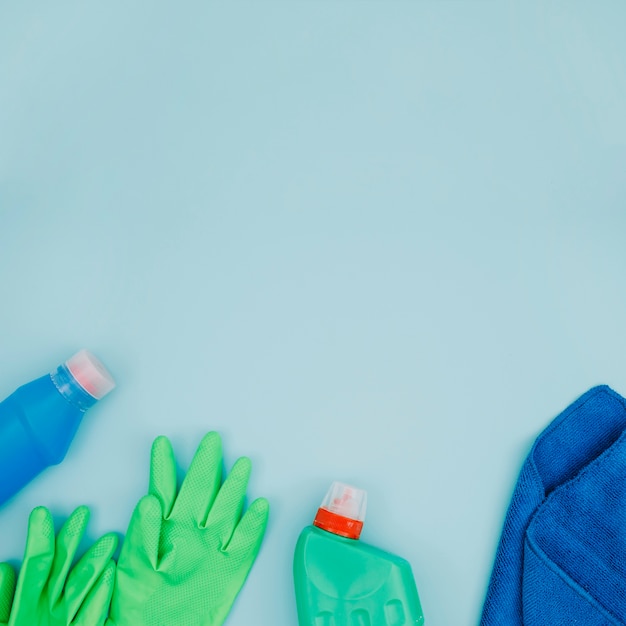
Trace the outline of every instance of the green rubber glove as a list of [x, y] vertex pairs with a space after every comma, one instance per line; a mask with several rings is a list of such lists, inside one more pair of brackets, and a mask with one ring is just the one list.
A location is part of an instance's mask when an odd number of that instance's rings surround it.
[[55, 538], [52, 516], [46, 508], [38, 507], [30, 514], [26, 547], [23, 562], [15, 588], [15, 575], [11, 567], [5, 563], [0, 564], [0, 626], [102, 626], [106, 620], [115, 579], [115, 564], [111, 558], [117, 546], [117, 536], [110, 534], [104, 536], [94, 543], [70, 571], [71, 565], [86, 528], [90, 511], [85, 507], [80, 507], [72, 513]]
[[239, 458], [221, 486], [222, 451], [220, 436], [214, 432], [206, 435], [200, 444], [181, 487], [177, 490], [176, 465], [171, 444], [166, 437], [157, 437], [152, 448], [149, 494], [139, 502], [132, 516], [119, 560], [109, 626], [220, 626], [224, 621], [253, 564], [260, 547], [267, 523], [269, 506], [265, 499], [256, 499], [241, 518], [251, 466], [249, 458]]

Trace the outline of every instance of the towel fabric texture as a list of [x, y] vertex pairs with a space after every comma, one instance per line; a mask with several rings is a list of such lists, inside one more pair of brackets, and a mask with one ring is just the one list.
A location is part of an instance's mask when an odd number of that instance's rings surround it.
[[480, 626], [601, 626], [626, 625], [626, 400], [606, 386], [592, 388], [558, 416], [537, 439], [522, 468], [505, 521], [483, 610]]

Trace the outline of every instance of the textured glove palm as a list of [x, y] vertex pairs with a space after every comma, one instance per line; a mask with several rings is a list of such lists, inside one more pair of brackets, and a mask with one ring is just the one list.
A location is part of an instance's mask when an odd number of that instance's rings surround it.
[[7, 563], [0, 564], [0, 626], [102, 626], [105, 622], [108, 611], [115, 578], [115, 565], [111, 558], [117, 546], [117, 536], [108, 534], [96, 541], [72, 569], [71, 565], [87, 525], [90, 511], [85, 507], [80, 507], [72, 513], [55, 538], [53, 522], [50, 512], [45, 507], [38, 507], [30, 514], [27, 541], [23, 562], [15, 588], [15, 574]]
[[255, 560], [266, 528], [269, 508], [266, 500], [261, 498], [254, 501], [245, 514], [241, 517], [251, 467], [249, 459], [244, 457], [237, 461], [225, 482], [221, 486], [222, 450], [218, 433], [210, 433], [202, 440], [179, 492], [177, 488], [175, 459], [169, 440], [163, 436], [155, 440], [152, 450], [149, 494], [140, 501], [133, 514], [118, 563], [116, 585], [111, 607], [110, 626], [218, 626], [223, 623]]

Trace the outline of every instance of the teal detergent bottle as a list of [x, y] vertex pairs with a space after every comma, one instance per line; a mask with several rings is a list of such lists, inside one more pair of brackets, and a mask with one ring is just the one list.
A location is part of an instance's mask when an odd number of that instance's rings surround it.
[[411, 566], [406, 560], [359, 541], [366, 510], [366, 492], [342, 483], [334, 482], [317, 513], [314, 523], [303, 530], [296, 545], [294, 564], [294, 576], [299, 626], [419, 626], [425, 623]]
[[0, 403], [0, 506], [8, 500], [47, 467], [62, 462], [85, 412], [113, 389], [115, 384], [110, 374], [98, 359], [86, 350], [82, 350], [52, 372], [22, 386]]

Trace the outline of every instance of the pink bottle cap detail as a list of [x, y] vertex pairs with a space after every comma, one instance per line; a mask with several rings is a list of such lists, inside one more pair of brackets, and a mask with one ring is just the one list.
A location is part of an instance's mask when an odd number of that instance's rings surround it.
[[83, 349], [71, 357], [66, 363], [67, 368], [78, 383], [87, 393], [98, 400], [102, 399], [106, 395], [115, 388], [116, 384], [113, 378], [101, 361], [88, 351]]

